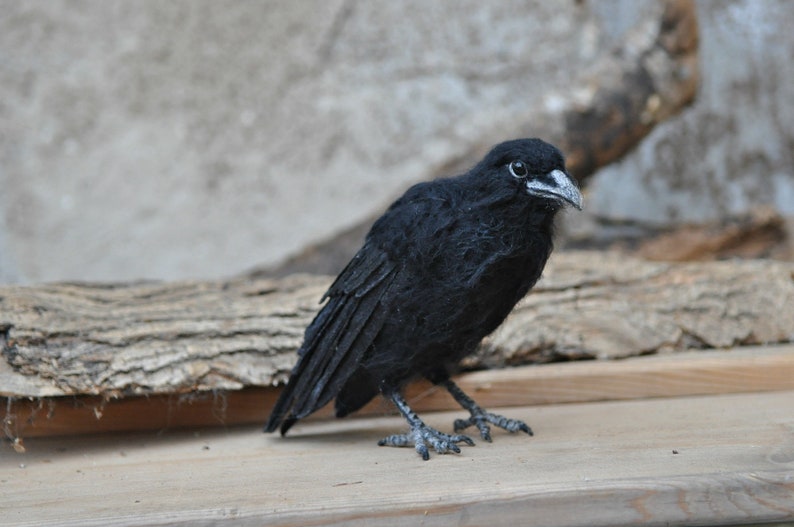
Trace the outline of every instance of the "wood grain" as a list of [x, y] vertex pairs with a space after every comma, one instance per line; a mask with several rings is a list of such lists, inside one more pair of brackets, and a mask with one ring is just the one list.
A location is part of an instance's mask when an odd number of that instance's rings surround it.
[[[528, 366], [466, 373], [456, 379], [460, 386], [486, 408], [696, 395], [794, 390], [794, 345], [744, 349], [727, 351], [693, 352], [659, 356], [639, 357], [618, 361], [585, 361]], [[250, 388], [240, 390], [111, 399], [93, 396], [1, 400], [5, 435], [23, 448], [25, 439], [42, 436], [85, 434], [141, 430], [162, 430], [189, 427], [211, 427], [264, 423], [279, 393], [278, 388]], [[460, 409], [445, 391], [425, 382], [419, 382], [409, 387], [407, 396], [414, 409], [420, 412]], [[392, 406], [378, 398], [355, 415], [360, 416], [380, 416], [394, 412]], [[331, 409], [327, 408], [315, 414], [314, 418], [330, 417]]]
[[[294, 435], [285, 439], [261, 434], [258, 428], [29, 440], [27, 453], [19, 456], [8, 449], [0, 455], [0, 504], [4, 526], [24, 526], [339, 525], [468, 525], [580, 526], [746, 524], [794, 520], [794, 391], [515, 408], [504, 413], [530, 422], [537, 434], [533, 438], [496, 432], [493, 444], [481, 442], [457, 455], [434, 456], [424, 463], [409, 449], [378, 448], [376, 440], [405, 426], [401, 418], [386, 417], [298, 424]], [[439, 413], [425, 416], [431, 425], [448, 430], [457, 414]]]

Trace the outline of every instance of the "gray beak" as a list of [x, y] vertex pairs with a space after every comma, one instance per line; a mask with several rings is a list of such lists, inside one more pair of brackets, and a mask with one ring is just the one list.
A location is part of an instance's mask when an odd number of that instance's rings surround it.
[[534, 179], [527, 179], [525, 183], [527, 192], [531, 194], [542, 198], [554, 200], [561, 204], [569, 204], [582, 211], [583, 201], [582, 195], [576, 185], [568, 174], [561, 170], [554, 170], [548, 174]]

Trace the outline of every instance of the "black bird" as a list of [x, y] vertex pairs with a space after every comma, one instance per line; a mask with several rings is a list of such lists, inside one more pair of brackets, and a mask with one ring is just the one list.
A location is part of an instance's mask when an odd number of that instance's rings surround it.
[[373, 224], [363, 245], [320, 300], [328, 300], [306, 330], [298, 361], [264, 428], [269, 433], [279, 427], [283, 436], [293, 424], [335, 399], [335, 412], [339, 418], [359, 409], [379, 393], [392, 401], [408, 422], [411, 431], [383, 438], [378, 445], [413, 446], [424, 459], [429, 459], [428, 444], [439, 453], [460, 452], [457, 443], [475, 444], [468, 436], [445, 434], [426, 425], [400, 395], [405, 384], [421, 376], [445, 387], [459, 404], [471, 413], [468, 419], [454, 421], [455, 432], [475, 424], [484, 440], [491, 441], [489, 423], [512, 432], [533, 433], [525, 423], [484, 411], [450, 379], [450, 371], [459, 360], [475, 351], [482, 339], [497, 328], [516, 304], [538, 280], [552, 250], [553, 216], [567, 203], [581, 210], [582, 196], [566, 170], [560, 150], [538, 139], [519, 139], [498, 144], [478, 164], [464, 174], [414, 185]]

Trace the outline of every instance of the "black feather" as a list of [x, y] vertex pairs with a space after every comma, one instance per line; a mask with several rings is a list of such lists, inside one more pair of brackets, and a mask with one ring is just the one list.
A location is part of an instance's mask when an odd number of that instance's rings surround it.
[[293, 422], [320, 408], [334, 398], [357, 365], [380, 329], [387, 313], [379, 304], [391, 281], [395, 266], [386, 259], [383, 253], [370, 250], [366, 245], [342, 272], [323, 297], [329, 300], [306, 330], [304, 343], [299, 351], [299, 360], [294, 368], [287, 386], [277, 402], [265, 427], [266, 431], [273, 432], [287, 418], [281, 432], [285, 434]]
[[[408, 407], [398, 394], [406, 383], [420, 376], [447, 383], [449, 367], [474, 351], [482, 339], [494, 330], [539, 278], [552, 249], [554, 214], [568, 202], [581, 207], [581, 197], [565, 171], [563, 157], [556, 148], [534, 138], [498, 144], [480, 163], [461, 176], [414, 185], [373, 224], [363, 246], [322, 297], [327, 302], [307, 329], [296, 366], [265, 427], [270, 433], [280, 426], [283, 434], [296, 422], [336, 398], [336, 413], [340, 417], [360, 408], [379, 392], [391, 398], [404, 413]], [[438, 451], [456, 450], [436, 445], [436, 431], [428, 432], [415, 414], [405, 414], [413, 430], [421, 428]], [[456, 388], [449, 391], [465, 406], [471, 401]], [[527, 176], [518, 178], [510, 163], [521, 161], [520, 173]], [[523, 423], [512, 428], [530, 431]], [[473, 405], [472, 416], [483, 410]], [[462, 436], [448, 436], [460, 441]]]

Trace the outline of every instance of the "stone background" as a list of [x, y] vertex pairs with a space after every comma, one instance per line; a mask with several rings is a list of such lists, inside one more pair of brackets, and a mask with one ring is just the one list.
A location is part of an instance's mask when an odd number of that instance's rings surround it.
[[[566, 85], [599, 54], [608, 52], [649, 9], [653, 0], [546, 1], [294, 1], [241, 2], [229, 0], [123, 1], [1, 0], [0, 5], [0, 282], [159, 279], [228, 276], [261, 264], [274, 263], [379, 211], [409, 184], [437, 173], [473, 141], [495, 143], [508, 137], [476, 137]], [[658, 127], [629, 156], [597, 173], [586, 192], [588, 216], [568, 217], [577, 236], [595, 236], [613, 224], [665, 225], [678, 222], [714, 220], [767, 203], [786, 215], [794, 214], [794, 33], [794, 2], [705, 0], [697, 3], [700, 26], [702, 85], [695, 105]]]

